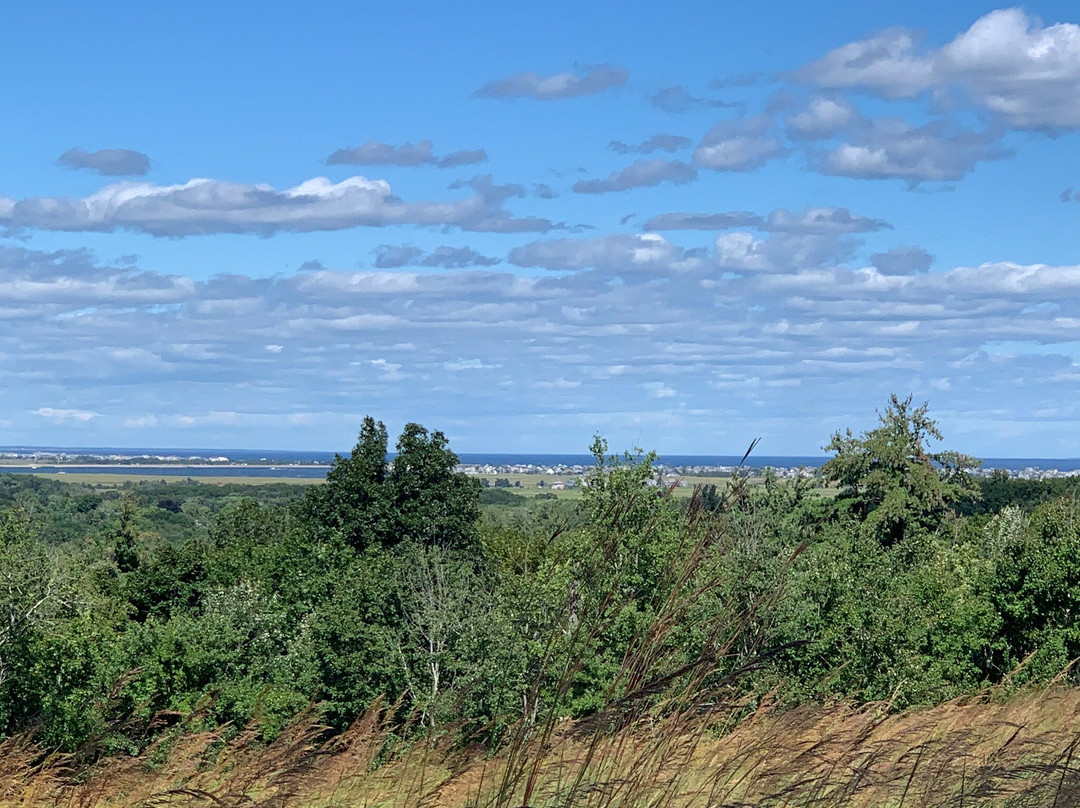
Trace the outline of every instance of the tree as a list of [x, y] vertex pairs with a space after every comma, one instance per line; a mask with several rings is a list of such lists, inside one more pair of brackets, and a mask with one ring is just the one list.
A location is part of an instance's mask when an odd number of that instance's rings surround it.
[[120, 504], [118, 523], [115, 534], [114, 545], [114, 556], [118, 570], [123, 573], [129, 572], [138, 568], [139, 564], [137, 537], [134, 524], [138, 508], [138, 499], [132, 492], [125, 492]]
[[915, 528], [932, 529], [939, 524], [950, 504], [965, 496], [973, 496], [977, 493], [966, 472], [981, 462], [954, 452], [929, 452], [925, 445], [929, 439], [941, 440], [942, 436], [934, 420], [929, 417], [927, 403], [912, 409], [912, 396], [902, 399], [893, 394], [884, 412], [879, 412], [879, 427], [856, 437], [850, 429], [833, 435], [825, 450], [836, 454], [822, 468], [823, 477], [842, 486], [837, 502], [839, 506], [849, 508], [884, 545], [893, 545]]
[[473, 563], [436, 545], [411, 544], [402, 558], [402, 584], [400, 597], [404, 622], [403, 643], [400, 649], [408, 688], [415, 705], [421, 710], [424, 720], [434, 728], [441, 697], [453, 691], [457, 682], [477, 662], [467, 658], [467, 637], [492, 619], [489, 587], [486, 579], [478, 573]]
[[65, 557], [47, 545], [32, 531], [30, 519], [23, 513], [12, 510], [0, 511], [0, 688], [16, 676], [20, 650], [33, 632], [52, 623], [59, 612], [72, 598], [74, 576], [65, 564]]
[[324, 485], [310, 488], [301, 506], [301, 511], [311, 525], [321, 529], [339, 532], [347, 543], [359, 549], [370, 544], [383, 545], [389, 539], [387, 476], [387, 433], [384, 424], [368, 416], [363, 421], [357, 442], [348, 458], [337, 454]]
[[325, 485], [312, 487], [301, 506], [301, 512], [313, 528], [339, 533], [346, 543], [359, 550], [371, 547], [392, 547], [407, 539], [425, 543], [452, 546], [476, 543], [475, 523], [479, 516], [480, 483], [455, 470], [459, 458], [448, 449], [446, 437], [440, 431], [430, 432], [415, 422], [406, 425], [396, 445], [396, 454], [392, 464], [387, 464], [387, 433], [384, 424], [366, 416], [356, 445], [348, 457], [337, 456], [328, 474]]
[[388, 480], [391, 496], [395, 534], [392, 538], [393, 544], [405, 539], [448, 547], [475, 546], [478, 540], [476, 523], [480, 515], [479, 502], [480, 486], [477, 481], [455, 470], [458, 463], [458, 456], [449, 450], [447, 438], [439, 431], [430, 432], [419, 424], [409, 423], [405, 427], [396, 445], [397, 452]]

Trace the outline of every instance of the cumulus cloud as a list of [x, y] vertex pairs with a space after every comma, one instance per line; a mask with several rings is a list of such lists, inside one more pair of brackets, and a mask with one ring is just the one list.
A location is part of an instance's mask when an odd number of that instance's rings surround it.
[[861, 116], [850, 102], [841, 97], [814, 96], [808, 103], [805, 109], [788, 117], [786, 122], [789, 135], [798, 139], [815, 140], [833, 137], [842, 130], [860, 120]]
[[609, 174], [608, 178], [581, 180], [573, 184], [573, 192], [583, 194], [601, 194], [610, 192], [630, 190], [634, 188], [654, 186], [667, 182], [675, 184], [683, 184], [691, 182], [697, 178], [697, 172], [695, 168], [681, 161], [670, 161], [660, 158], [649, 160], [638, 160], [625, 168]]
[[883, 253], [875, 253], [871, 255], [871, 264], [881, 272], [887, 275], [904, 275], [928, 271], [933, 262], [934, 258], [930, 253], [920, 247], [898, 247]]
[[[1073, 316], [1080, 293], [1080, 267], [998, 263], [925, 271], [927, 257], [911, 246], [874, 254], [872, 266], [852, 270], [840, 259], [854, 239], [850, 231], [798, 232], [801, 222], [835, 221], [837, 217], [795, 212], [772, 217], [785, 231], [726, 232], [711, 243], [680, 247], [654, 234], [537, 241], [513, 251], [514, 264], [560, 270], [535, 276], [483, 266], [441, 271], [320, 269], [261, 278], [238, 274], [199, 279], [101, 263], [85, 251], [49, 252], [9, 246], [0, 252], [0, 377], [14, 429], [30, 430], [44, 421], [100, 431], [115, 428], [194, 429], [211, 441], [256, 443], [269, 425], [297, 427], [299, 439], [340, 434], [345, 444], [363, 412], [403, 411], [422, 421], [487, 423], [489, 417], [511, 418], [514, 431], [536, 428], [538, 423], [579, 424], [583, 443], [598, 425], [676, 424], [681, 431], [723, 422], [714, 393], [721, 388], [733, 419], [781, 402], [784, 390], [840, 407], [904, 386], [923, 396], [948, 379], [960, 402], [996, 401], [1018, 376], [1028, 384], [1015, 406], [1029, 409], [1040, 400], [1067, 400], [1080, 375], [1073, 344], [1080, 340], [1080, 319]], [[463, 390], [459, 374], [483, 372], [484, 384]], [[799, 422], [824, 441], [831, 427]], [[613, 409], [611, 400], [642, 403]], [[679, 406], [656, 411], [658, 400]]]
[[641, 386], [646, 390], [649, 397], [657, 399], [671, 398], [677, 395], [677, 391], [663, 382], [657, 381], [643, 383]]
[[681, 86], [676, 85], [662, 88], [650, 97], [650, 102], [652, 106], [665, 112], [675, 114], [684, 113], [694, 108], [720, 108], [737, 106], [731, 103], [720, 100], [694, 96]]
[[37, 416], [58, 424], [71, 423], [85, 423], [95, 418], [100, 417], [100, 413], [86, 410], [48, 407], [40, 407], [32, 412]]
[[361, 165], [370, 166], [387, 165], [411, 167], [428, 165], [443, 168], [449, 168], [485, 162], [488, 154], [482, 149], [477, 149], [457, 151], [441, 157], [434, 154], [432, 141], [422, 140], [415, 145], [408, 143], [398, 146], [370, 140], [358, 147], [337, 150], [326, 158], [327, 165]]
[[817, 158], [817, 167], [823, 173], [865, 179], [901, 179], [912, 185], [925, 181], [945, 182], [959, 180], [972, 171], [979, 162], [999, 160], [1011, 155], [1011, 151], [999, 146], [997, 133], [972, 131], [941, 119], [917, 128], [897, 118], [881, 118], [869, 123], [848, 142], [844, 142]]
[[644, 230], [719, 230], [737, 228], [757, 227], [764, 223], [763, 217], [744, 211], [734, 211], [732, 212], [710, 213], [665, 213], [654, 216], [647, 220], [643, 226]]
[[368, 364], [377, 371], [379, 380], [392, 382], [402, 380], [408, 377], [408, 374], [401, 372], [402, 364], [391, 362], [382, 357], [377, 359], [367, 360]]
[[91, 253], [85, 250], [34, 251], [19, 247], [0, 246], [0, 303], [69, 303], [81, 305], [124, 301], [132, 305], [167, 305], [189, 300], [197, 287], [189, 277], [141, 271], [133, 266], [113, 267], [98, 264]]
[[721, 230], [739, 228], [760, 230], [769, 232], [835, 235], [872, 232], [892, 228], [888, 222], [854, 213], [845, 208], [825, 207], [814, 207], [795, 212], [783, 208], [774, 210], [764, 216], [745, 211], [737, 211], [717, 213], [667, 213], [652, 217], [644, 225], [645, 230]]
[[833, 233], [818, 234], [810, 233], [779, 233], [760, 239], [748, 232], [741, 231], [719, 235], [714, 246], [714, 263], [725, 271], [783, 273], [797, 271], [802, 268], [834, 265], [850, 257], [854, 252], [855, 244]]
[[545, 77], [535, 72], [524, 72], [486, 83], [472, 94], [476, 98], [530, 98], [538, 100], [557, 100], [595, 94], [625, 85], [629, 77], [628, 71], [618, 66], [606, 64], [591, 67], [579, 72], [565, 72]]
[[936, 83], [933, 58], [916, 54], [918, 41], [915, 32], [902, 28], [891, 28], [862, 40], [846, 44], [827, 53], [824, 57], [805, 66], [796, 74], [799, 79], [820, 86], [834, 88], [852, 88], [873, 91], [890, 98], [912, 97], [930, 88]]
[[620, 154], [648, 154], [658, 151], [674, 152], [693, 146], [693, 141], [687, 137], [666, 133], [662, 133], [653, 136], [639, 144], [629, 144], [613, 139], [608, 145], [609, 149]]
[[72, 169], [85, 169], [94, 171], [103, 176], [144, 176], [150, 168], [150, 158], [145, 154], [134, 150], [117, 148], [89, 152], [77, 147], [65, 151], [58, 159], [58, 163]]
[[428, 267], [438, 267], [452, 269], [459, 269], [469, 267], [489, 267], [500, 263], [500, 258], [484, 255], [468, 247], [456, 247], [439, 246], [423, 259], [421, 265]]
[[397, 246], [384, 244], [379, 246], [375, 249], [375, 260], [374, 264], [376, 268], [397, 268], [412, 265], [424, 255], [424, 251], [418, 247], [405, 245]]
[[942, 49], [939, 58], [944, 79], [958, 82], [976, 102], [1018, 128], [1039, 129], [1080, 129], [1080, 108], [1075, 101], [1080, 95], [1080, 25], [1063, 23], [1047, 26], [1018, 8], [992, 11]]
[[999, 125], [976, 131], [966, 127], [953, 118], [944, 117], [916, 126], [899, 117], [870, 118], [863, 115], [847, 100], [838, 96], [813, 96], [801, 110], [786, 117], [786, 133], [796, 142], [805, 146], [811, 166], [824, 173], [864, 179], [901, 179], [913, 186], [923, 182], [946, 182], [961, 179], [981, 162], [996, 160], [1011, 156], [1012, 152], [999, 144], [1005, 131]]
[[992, 10], [941, 48], [923, 48], [914, 32], [899, 27], [836, 48], [796, 73], [800, 80], [823, 87], [866, 91], [888, 98], [914, 98], [930, 90], [937, 92], [955, 90], [970, 102], [995, 115], [1013, 128], [1041, 130], [1080, 129], [1080, 106], [1075, 103], [1080, 93], [1080, 26], [1072, 23], [1045, 24], [1018, 8]]
[[751, 118], [721, 122], [712, 128], [694, 150], [694, 163], [699, 166], [719, 171], [741, 172], [755, 170], [770, 160], [783, 154], [784, 148], [780, 140], [771, 133], [772, 121], [768, 116], [758, 116]]
[[541, 232], [556, 227], [550, 220], [534, 217], [516, 218], [500, 206], [508, 197], [524, 195], [520, 186], [499, 186], [483, 176], [451, 188], [473, 188], [473, 196], [445, 202], [405, 202], [394, 194], [388, 182], [357, 176], [334, 183], [321, 176], [279, 191], [268, 185], [197, 178], [176, 186], [126, 182], [109, 185], [84, 199], [36, 197], [19, 200], [0, 198], [0, 226], [12, 231], [23, 229], [111, 232], [125, 230], [169, 237], [217, 233], [271, 235], [281, 231], [304, 232], [340, 230], [358, 227], [396, 225], [438, 225], [480, 232]]
[[380, 245], [375, 251], [376, 256], [374, 264], [376, 268], [397, 268], [407, 266], [434, 267], [459, 269], [469, 267], [486, 267], [498, 264], [501, 259], [484, 255], [466, 246], [462, 247], [440, 246], [428, 253], [414, 246]]
[[638, 272], [682, 267], [688, 259], [684, 250], [655, 234], [638, 235], [612, 235], [589, 239], [558, 239], [535, 242], [513, 249], [508, 257], [512, 264], [524, 267], [540, 267], [551, 270], [577, 270], [594, 268], [622, 272]]
[[471, 178], [454, 180], [448, 187], [449, 190], [472, 189], [487, 205], [498, 206], [512, 198], [520, 198], [526, 195], [525, 187], [518, 183], [509, 183], [499, 184], [494, 181], [493, 175], [488, 174], [484, 175], [478, 175]]
[[783, 208], [773, 210], [768, 215], [761, 229], [772, 232], [829, 235], [873, 232], [892, 228], [890, 224], [884, 220], [856, 214], [846, 208], [824, 207], [807, 207], [800, 211], [793, 212]]
[[[711, 251], [704, 247], [685, 249], [654, 233], [638, 235], [612, 235], [583, 239], [556, 239], [529, 243], [511, 251], [509, 259], [513, 265], [565, 271], [594, 270], [627, 278], [649, 275], [728, 272], [785, 272], [807, 267], [830, 266], [853, 255], [855, 243], [846, 237], [852, 230], [814, 230], [796, 228], [787, 231], [778, 230], [763, 238], [745, 231], [722, 234], [715, 239]], [[762, 226], [768, 226], [768, 217], [758, 217]]]

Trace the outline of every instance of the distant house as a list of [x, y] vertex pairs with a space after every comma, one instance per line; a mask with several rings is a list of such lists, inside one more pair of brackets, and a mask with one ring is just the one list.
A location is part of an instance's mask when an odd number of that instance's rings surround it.
[[560, 481], [556, 481], [550, 485], [550, 490], [562, 490], [566, 488], [566, 484]]

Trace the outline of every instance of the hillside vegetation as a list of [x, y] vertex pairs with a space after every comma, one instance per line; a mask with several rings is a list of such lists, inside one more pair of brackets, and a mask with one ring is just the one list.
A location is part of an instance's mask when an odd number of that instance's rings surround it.
[[894, 396], [871, 432], [834, 434], [822, 479], [840, 490], [821, 498], [807, 479], [750, 486], [742, 476], [681, 501], [653, 485], [652, 455], [610, 456], [602, 439], [592, 447], [596, 462], [579, 500], [513, 500], [481, 508], [479, 484], [459, 473], [444, 436], [410, 423], [389, 466], [387, 430], [369, 417], [350, 456], [337, 458], [324, 486], [224, 487], [175, 482], [105, 489], [0, 475], [0, 735], [0, 803], [143, 805], [157, 803], [380, 805], [1052, 805], [1075, 791], [1073, 662], [1080, 654], [1080, 516], [1073, 487], [968, 476], [974, 460], [929, 446], [941, 437], [925, 409]]

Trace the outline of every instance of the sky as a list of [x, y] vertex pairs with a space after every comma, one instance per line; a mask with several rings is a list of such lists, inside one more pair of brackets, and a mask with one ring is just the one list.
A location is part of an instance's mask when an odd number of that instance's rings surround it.
[[1048, 1], [1014, 7], [982, 2], [762, 2], [336, 3], [42, 3], [5, 8], [0, 115], [0, 445], [348, 449], [368, 413], [396, 432], [409, 420], [443, 431], [458, 452], [585, 452], [596, 433], [617, 450], [639, 447], [675, 454], [736, 454], [760, 436], [759, 454], [818, 454], [836, 429], [870, 429], [892, 392], [928, 404], [949, 448], [986, 457], [1080, 457], [1080, 6]]

